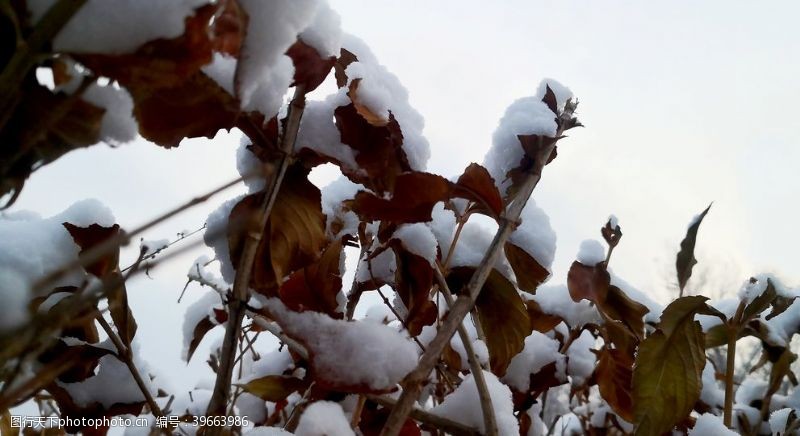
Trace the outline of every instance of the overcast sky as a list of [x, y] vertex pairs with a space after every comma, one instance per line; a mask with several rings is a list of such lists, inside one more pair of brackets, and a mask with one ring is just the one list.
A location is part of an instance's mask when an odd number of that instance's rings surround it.
[[[579, 115], [586, 128], [569, 131], [571, 136], [560, 143], [558, 158], [547, 168], [533, 198], [549, 215], [558, 238], [554, 282], [561, 283], [582, 239], [599, 238], [599, 230], [611, 212], [618, 217], [625, 235], [610, 264], [617, 274], [663, 303], [674, 296], [674, 256], [690, 219], [714, 200], [714, 206], [701, 227], [697, 253], [700, 271], [709, 278], [706, 292], [734, 294], [739, 284], [755, 272], [775, 272], [791, 284], [800, 284], [800, 234], [797, 230], [800, 192], [800, 131], [795, 104], [800, 98], [800, 31], [795, 22], [800, 13], [799, 2], [705, 1], [642, 2], [638, 1], [380, 1], [330, 0], [345, 30], [362, 38], [409, 90], [411, 104], [424, 116], [432, 153], [428, 170], [449, 176], [460, 172], [469, 162], [482, 160], [501, 114], [514, 99], [533, 94], [541, 77], [553, 77], [571, 88], [580, 101]], [[236, 135], [220, 135], [215, 141], [195, 140], [169, 151], [141, 141], [114, 149], [104, 146], [77, 151], [40, 170], [31, 178], [13, 210], [32, 209], [48, 217], [82, 198], [98, 198], [110, 207], [123, 227], [130, 228], [237, 175], [235, 165]], [[133, 309], [140, 321], [143, 355], [180, 389], [195, 382], [197, 371], [181, 371], [178, 361], [183, 305], [174, 304], [192, 260], [201, 252], [193, 252], [129, 285]], [[240, 190], [234, 189], [146, 234], [147, 239], [172, 238], [178, 231], [201, 227], [209, 211]], [[324, 184], [333, 172], [322, 171], [314, 177]], [[202, 368], [202, 348], [191, 368]], [[189, 287], [189, 302], [203, 291]]]

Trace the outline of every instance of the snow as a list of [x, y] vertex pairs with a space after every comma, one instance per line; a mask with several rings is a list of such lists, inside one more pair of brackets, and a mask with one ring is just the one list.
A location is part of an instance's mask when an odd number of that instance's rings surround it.
[[[471, 219], [464, 226], [460, 235], [450, 263], [450, 267], [456, 267], [463, 266], [476, 267], [480, 264], [492, 241], [495, 233], [495, 230], [481, 223], [475, 219]], [[513, 274], [504, 254], [501, 254], [493, 267], [507, 278], [511, 279]]]
[[243, 431], [243, 435], [248, 436], [292, 436], [293, 434], [279, 427], [268, 427], [262, 426]]
[[100, 86], [96, 83], [87, 88], [82, 97], [86, 101], [105, 110], [101, 123], [100, 132], [100, 139], [105, 142], [114, 145], [126, 143], [136, 139], [138, 132], [138, 126], [133, 116], [133, 101], [128, 91], [115, 85]]
[[147, 240], [142, 239], [140, 242], [140, 251], [144, 252], [144, 256], [149, 256], [154, 254], [168, 247], [170, 243], [169, 239]]
[[287, 309], [279, 299], [266, 299], [265, 306], [282, 327], [285, 333], [303, 343], [314, 357], [314, 369], [327, 379], [351, 386], [362, 385], [378, 391], [392, 389], [409, 372], [417, 365], [418, 353], [416, 345], [399, 332], [389, 327], [369, 322], [335, 320], [321, 313], [311, 312], [296, 313]]
[[719, 436], [737, 436], [737, 433], [725, 427], [720, 417], [709, 413], [704, 413], [697, 418], [695, 425], [689, 432], [687, 436], [704, 436], [708, 435]]
[[210, 286], [217, 292], [225, 291], [229, 287], [227, 283], [211, 271], [209, 271], [208, 264], [212, 261], [208, 256], [202, 255], [195, 260], [187, 273], [188, 279], [195, 281], [201, 284]]
[[[733, 317], [740, 302], [738, 298], [726, 298], [719, 300], [711, 301], [707, 302], [710, 306], [724, 314], [729, 319]], [[718, 316], [698, 314], [695, 319], [701, 324], [704, 332], [708, 331], [712, 328], [722, 323], [722, 320]]]
[[237, 62], [236, 58], [220, 53], [216, 52], [213, 56], [212, 62], [202, 67], [201, 70], [212, 79], [229, 94], [233, 96], [235, 93], [234, 81]]
[[710, 362], [706, 362], [702, 375], [702, 387], [700, 399], [706, 404], [712, 407], [722, 408], [724, 404], [724, 400], [725, 394], [723, 389], [719, 385], [715, 377], [715, 370], [713, 366]]
[[216, 292], [208, 291], [199, 299], [190, 305], [185, 312], [183, 326], [183, 342], [182, 359], [185, 361], [188, 357], [189, 346], [194, 336], [194, 330], [198, 323], [206, 317], [216, 323], [213, 312], [213, 307], [222, 308], [221, 298]]
[[275, 0], [266, 2], [261, 0], [239, 0], [240, 5], [250, 18], [241, 54], [238, 75], [240, 99], [244, 110], [261, 112], [268, 120], [277, 114], [286, 93], [293, 80], [294, 68], [291, 59], [284, 54], [296, 40], [298, 34], [312, 23], [320, 2], [316, 0]]
[[350, 436], [355, 434], [351, 428], [342, 408], [339, 404], [328, 401], [317, 401], [306, 408], [300, 420], [295, 433], [296, 436]]
[[[469, 374], [456, 389], [445, 397], [442, 403], [430, 410], [431, 413], [453, 420], [477, 429], [482, 433], [486, 433], [479, 396], [476, 383], [472, 374]], [[514, 415], [512, 395], [508, 387], [501, 383], [493, 373], [483, 370], [484, 377], [495, 414], [499, 435], [519, 435], [518, 421]]]
[[559, 417], [553, 425], [553, 428], [556, 434], [563, 436], [575, 436], [582, 435], [583, 431], [580, 419], [575, 413], [568, 413]]
[[557, 373], [560, 377], [564, 377], [565, 362], [565, 356], [558, 352], [560, 347], [559, 342], [535, 330], [532, 334], [525, 339], [523, 350], [512, 359], [503, 378], [503, 382], [520, 392], [527, 392], [530, 386], [530, 376], [537, 373], [548, 364], [555, 363], [557, 368]]
[[260, 191], [265, 187], [266, 181], [263, 175], [263, 164], [248, 148], [251, 144], [250, 140], [247, 136], [243, 135], [240, 140], [240, 144], [236, 152], [236, 168], [240, 175], [244, 178], [244, 182], [248, 189], [249, 193]]
[[516, 100], [507, 108], [492, 137], [492, 146], [484, 158], [484, 165], [503, 194], [511, 183], [507, 175], [510, 170], [518, 166], [524, 153], [517, 135], [540, 135], [553, 137], [557, 134], [556, 116], [542, 100], [545, 94], [546, 85], [549, 85], [556, 95], [559, 108], [563, 108], [565, 101], [573, 95], [566, 87], [551, 79], [545, 79], [540, 84], [535, 95], [531, 97], [526, 97]]
[[767, 326], [768, 330], [767, 341], [772, 345], [788, 347], [791, 337], [800, 330], [800, 298], [795, 300], [785, 311], [769, 320], [764, 320], [763, 323]]
[[740, 405], [750, 406], [752, 402], [763, 400], [764, 397], [768, 389], [768, 384], [766, 381], [757, 379], [751, 377], [745, 379], [736, 390], [735, 395], [735, 402]]
[[[25, 322], [28, 318], [27, 304], [30, 299], [39, 295], [31, 295], [36, 282], [65, 265], [77, 261], [80, 250], [62, 224], [68, 222], [80, 227], [86, 227], [95, 223], [107, 227], [113, 225], [115, 220], [111, 211], [97, 200], [85, 200], [75, 203], [63, 212], [52, 217], [44, 219], [35, 214], [24, 212], [0, 216], [0, 306], [4, 312], [0, 319], [0, 329], [14, 328]], [[86, 278], [86, 274], [76, 269], [54, 284], [55, 287], [64, 286], [79, 286]]]
[[369, 260], [362, 258], [357, 268], [356, 277], [357, 282], [362, 283], [368, 282], [374, 278], [385, 283], [393, 283], [395, 279], [395, 274], [397, 267], [395, 253], [391, 250], [386, 250]]
[[[341, 177], [321, 189], [321, 205], [323, 214], [326, 216], [326, 234], [331, 239], [338, 239], [345, 235], [356, 235], [358, 231], [359, 219], [355, 213], [345, 208], [343, 202], [354, 198], [358, 191], [366, 189], [361, 185], [353, 183], [345, 177]], [[335, 234], [334, 227], [339, 228]]]
[[738, 295], [741, 301], [743, 301], [747, 304], [751, 303], [754, 299], [760, 296], [767, 288], [768, 283], [767, 279], [762, 277], [763, 278], [755, 278], [755, 284], [750, 280], [745, 281], [738, 292]]
[[789, 417], [793, 410], [790, 408], [784, 408], [779, 410], [775, 411], [770, 415], [769, 420], [770, 429], [774, 435], [784, 435], [788, 421]]
[[[195, 9], [210, 2], [209, 0], [150, 0], [146, 2], [139, 0], [89, 0], [72, 18], [56, 36], [53, 43], [55, 49], [59, 51], [77, 53], [118, 54], [131, 53], [144, 43], [161, 38], [169, 39], [178, 37], [184, 33], [184, 19], [194, 14]], [[34, 23], [39, 21], [57, 0], [28, 0], [27, 4]]]
[[588, 330], [584, 330], [581, 334], [569, 347], [567, 351], [568, 361], [567, 369], [573, 385], [576, 386], [582, 386], [591, 376], [597, 363], [596, 355], [591, 351], [595, 346], [595, 338]]
[[521, 214], [521, 223], [509, 237], [509, 242], [520, 247], [535, 259], [538, 263], [549, 271], [551, 271], [553, 261], [555, 257], [556, 245], [556, 235], [551, 226], [549, 218], [545, 212], [537, 206], [533, 199], [529, 199]]
[[[71, 383], [56, 382], [66, 390], [78, 406], [84, 407], [96, 402], [107, 408], [116, 403], [126, 404], [144, 401], [144, 397], [126, 364], [113, 355], [109, 355], [99, 358], [97, 374], [81, 382]], [[148, 375], [148, 365], [138, 357], [138, 347], [135, 341], [132, 348], [135, 363], [149, 392], [155, 396], [157, 392], [157, 387]], [[108, 388], [113, 385], [113, 389]]]
[[321, 155], [329, 157], [337, 161], [348, 170], [356, 173], [361, 172], [355, 158], [355, 151], [350, 147], [342, 143], [339, 131], [334, 121], [334, 112], [337, 107], [348, 104], [349, 100], [344, 89], [336, 93], [328, 96], [322, 101], [311, 100], [307, 102], [300, 125], [296, 141], [296, 147], [299, 151], [304, 148], [312, 150]]
[[357, 93], [359, 102], [365, 105], [374, 113], [388, 120], [388, 114], [390, 110], [401, 127], [403, 138], [403, 150], [407, 157], [411, 170], [424, 171], [430, 155], [429, 143], [422, 133], [424, 126], [424, 118], [414, 109], [410, 105], [408, 99], [408, 92], [403, 86], [395, 75], [389, 72], [384, 66], [379, 64], [369, 48], [359, 39], [351, 35], [344, 34], [342, 46], [357, 56], [359, 62], [354, 62], [347, 66], [348, 86], [354, 79], [360, 79]]
[[446, 256], [449, 251], [456, 226], [456, 219], [453, 211], [444, 208], [444, 202], [439, 202], [434, 207], [432, 211], [432, 221], [427, 223], [430, 227], [438, 242], [443, 256]]
[[527, 434], [527, 436], [543, 436], [547, 435], [548, 431], [547, 427], [540, 416], [542, 409], [541, 404], [537, 402], [530, 407], [526, 412], [531, 421], [531, 424]]
[[436, 238], [429, 227], [423, 223], [416, 223], [412, 224], [400, 225], [391, 237], [400, 241], [405, 249], [411, 253], [424, 258], [430, 263], [432, 267], [436, 267], [437, 249], [437, 242]]
[[322, 58], [333, 57], [338, 57], [340, 54], [342, 41], [341, 18], [326, 2], [322, 2], [319, 6], [313, 20], [309, 26], [301, 32], [299, 36], [301, 40], [315, 49]]
[[545, 313], [561, 317], [567, 323], [570, 328], [574, 329], [579, 328], [586, 324], [601, 322], [601, 318], [595, 307], [587, 300], [582, 300], [576, 304], [572, 299], [566, 286], [562, 284], [553, 286], [542, 286], [537, 289], [536, 295], [530, 296], [523, 294], [524, 298], [531, 299], [537, 302]]
[[613, 230], [614, 229], [619, 226], [619, 222], [618, 218], [614, 215], [613, 214], [609, 216], [608, 221], [608, 222]]
[[599, 241], [592, 239], [588, 239], [581, 242], [578, 253], [576, 257], [577, 261], [586, 266], [594, 266], [605, 260], [606, 256], [604, 247]]
[[204, 235], [204, 241], [207, 246], [213, 249], [216, 258], [220, 264], [220, 271], [224, 280], [228, 283], [233, 283], [235, 275], [235, 270], [231, 262], [228, 243], [227, 232], [230, 213], [234, 207], [244, 196], [241, 195], [225, 201], [213, 211], [209, 215], [206, 221], [207, 226]]

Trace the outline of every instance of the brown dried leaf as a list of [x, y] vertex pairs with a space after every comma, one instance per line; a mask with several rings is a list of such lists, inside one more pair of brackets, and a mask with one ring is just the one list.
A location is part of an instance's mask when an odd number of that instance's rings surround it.
[[494, 218], [498, 218], [502, 212], [504, 207], [502, 199], [493, 179], [487, 170], [482, 166], [476, 163], [471, 163], [460, 177], [454, 186], [454, 191], [453, 195], [462, 198], [475, 202], [480, 206], [478, 210]]
[[594, 266], [588, 266], [576, 261], [574, 261], [568, 273], [567, 283], [571, 298], [576, 302], [585, 299], [596, 303], [605, 301], [609, 290], [610, 282], [610, 276], [606, 269], [604, 262]]
[[441, 176], [420, 172], [407, 172], [397, 176], [395, 187], [389, 200], [365, 191], [359, 192], [351, 203], [351, 208], [363, 221], [386, 221], [398, 224], [405, 223], [426, 222], [432, 220], [431, 212], [435, 204], [449, 198], [451, 194], [451, 184]]
[[[298, 165], [293, 165], [288, 169], [281, 185], [258, 247], [249, 285], [256, 291], [270, 297], [278, 296], [278, 287], [288, 275], [313, 263], [317, 260], [326, 243], [325, 232], [325, 218], [321, 210], [321, 197], [319, 189], [307, 179], [308, 171]], [[243, 226], [229, 226], [228, 238], [232, 264], [237, 268], [247, 231], [251, 231], [256, 224], [253, 219], [263, 199], [264, 193], [260, 192], [244, 197], [231, 211], [228, 223], [250, 223]]]
[[504, 251], [517, 279], [517, 284], [521, 290], [534, 294], [539, 286], [550, 276], [550, 272], [542, 266], [529, 254], [525, 250], [510, 242], [506, 242], [504, 246]]
[[334, 66], [337, 85], [339, 88], [343, 88], [347, 83], [347, 77], [345, 73], [346, 68], [353, 62], [357, 62], [357, 57], [351, 52], [343, 48], [342, 47], [339, 58], [338, 57], [336, 61]]
[[698, 231], [701, 223], [710, 209], [710, 204], [691, 224], [688, 229], [686, 236], [680, 244], [681, 248], [676, 258], [676, 267], [679, 287], [682, 292], [685, 287], [692, 274], [692, 270], [697, 261], [694, 255], [694, 250]]
[[438, 312], [437, 307], [430, 297], [430, 290], [433, 283], [434, 273], [431, 264], [424, 258], [406, 250], [399, 241], [395, 240], [391, 243], [397, 263], [395, 278], [397, 285], [396, 290], [408, 311], [405, 322], [409, 332], [413, 337], [419, 335], [424, 327], [432, 324], [436, 321]]
[[185, 138], [204, 137], [213, 138], [220, 129], [230, 129], [235, 126], [240, 114], [239, 103], [234, 97], [201, 71], [197, 71], [173, 86], [156, 88], [144, 87], [134, 85], [127, 87], [134, 101], [134, 114], [138, 122], [140, 134], [146, 139], [167, 148], [176, 147]]
[[340, 239], [331, 243], [325, 250], [317, 262], [293, 273], [289, 277], [281, 286], [279, 292], [280, 297], [286, 306], [295, 311], [300, 312], [308, 310], [324, 313], [334, 318], [342, 319], [343, 314], [337, 310], [339, 306], [337, 298], [342, 289], [342, 278], [340, 272], [340, 259], [343, 252], [343, 246]]
[[336, 57], [332, 56], [327, 58], [322, 58], [318, 52], [312, 47], [299, 39], [290, 48], [286, 53], [292, 60], [295, 67], [295, 71], [293, 81], [293, 86], [302, 85], [307, 92], [313, 91], [321, 84], [330, 72], [336, 61]]
[[[144, 88], [148, 89], [177, 86], [197, 73], [201, 67], [211, 62], [213, 51], [217, 42], [213, 40], [214, 33], [209, 31], [209, 24], [219, 9], [225, 6], [219, 3], [199, 7], [192, 16], [186, 18], [184, 34], [174, 39], [160, 39], [148, 42], [137, 49], [134, 53], [118, 55], [106, 55], [94, 54], [73, 56], [92, 71], [97, 75], [108, 77], [118, 81], [125, 87]], [[227, 35], [216, 35], [223, 38], [220, 44], [225, 45], [230, 42]]]
[[599, 356], [595, 374], [601, 396], [617, 414], [628, 422], [632, 422], [634, 418], [632, 391], [632, 382], [634, 361], [633, 356], [620, 349], [610, 349], [605, 347], [595, 353]]
[[525, 303], [531, 324], [532, 331], [537, 331], [542, 333], [546, 333], [554, 329], [557, 325], [563, 321], [561, 317], [545, 313], [537, 302], [533, 300], [527, 300]]

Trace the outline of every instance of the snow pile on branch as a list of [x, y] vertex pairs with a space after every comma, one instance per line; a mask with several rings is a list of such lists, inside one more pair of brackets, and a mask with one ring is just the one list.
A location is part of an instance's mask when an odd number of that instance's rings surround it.
[[413, 170], [424, 171], [430, 155], [429, 141], [421, 134], [424, 127], [424, 118], [409, 104], [407, 91], [396, 76], [387, 70], [383, 65], [379, 64], [375, 56], [363, 41], [351, 35], [345, 34], [342, 47], [356, 55], [359, 60], [348, 65], [345, 72], [348, 78], [347, 87], [355, 80], [360, 78], [357, 93], [359, 103], [364, 105], [372, 112], [385, 120], [389, 120], [389, 112], [393, 115], [401, 127], [403, 138], [403, 149]]
[[355, 151], [350, 147], [342, 143], [340, 139], [340, 134], [334, 120], [334, 112], [338, 106], [348, 105], [349, 100], [344, 90], [328, 96], [322, 101], [313, 100], [307, 102], [300, 125], [295, 147], [299, 150], [305, 148], [312, 150], [322, 155], [335, 159], [343, 166], [355, 172], [360, 171], [355, 156]]
[[206, 221], [206, 230], [204, 233], [204, 241], [207, 246], [213, 249], [216, 258], [220, 264], [220, 271], [224, 280], [228, 283], [233, 283], [235, 275], [235, 269], [231, 262], [227, 234], [230, 213], [235, 206], [244, 196], [240, 195], [228, 200], [223, 203], [216, 209], [210, 213]]
[[548, 86], [555, 93], [558, 109], [562, 110], [567, 100], [574, 96], [571, 91], [553, 79], [545, 79], [540, 84], [534, 96], [521, 98], [513, 102], [507, 109], [493, 135], [492, 146], [484, 158], [484, 165], [490, 173], [501, 192], [505, 192], [510, 183], [507, 177], [509, 171], [519, 165], [524, 153], [518, 138], [519, 135], [536, 135], [553, 137], [557, 134], [556, 116], [542, 100]]
[[560, 345], [559, 342], [535, 330], [532, 334], [525, 339], [523, 350], [512, 359], [503, 378], [504, 382], [515, 389], [520, 392], [527, 392], [530, 386], [530, 381], [531, 375], [536, 374], [547, 365], [554, 363], [556, 366], [556, 375], [563, 380], [565, 376], [566, 362], [565, 356], [559, 352]]
[[767, 340], [771, 345], [778, 346], [788, 347], [792, 337], [796, 333], [800, 330], [800, 299], [795, 299], [793, 303], [783, 312], [768, 320], [763, 321], [766, 326], [768, 331]]
[[[145, 43], [159, 38], [169, 39], [178, 37], [184, 33], [185, 19], [194, 14], [195, 9], [208, 3], [212, 0], [88, 0], [56, 36], [53, 42], [55, 50], [77, 53], [118, 54], [131, 53]], [[39, 21], [52, 6], [56, 4], [56, 0], [28, 0], [27, 5], [34, 23]]]
[[[57, 383], [65, 389], [78, 406], [86, 407], [96, 402], [108, 408], [115, 404], [127, 404], [145, 401], [144, 395], [137, 384], [126, 364], [119, 360], [116, 356], [108, 355], [99, 359], [97, 374], [83, 381], [74, 383]], [[132, 351], [134, 363], [142, 374], [148, 374], [148, 365], [138, 357], [137, 345], [134, 341]], [[153, 396], [157, 396], [157, 387], [153, 382], [150, 377], [144, 376], [143, 381], [148, 390]]]
[[579, 328], [586, 324], [595, 323], [600, 323], [601, 319], [597, 309], [587, 300], [582, 300], [576, 303], [572, 299], [566, 286], [562, 285], [546, 286], [542, 286], [537, 289], [536, 295], [530, 296], [522, 293], [523, 297], [536, 301], [545, 313], [561, 317], [571, 329]]
[[222, 310], [223, 306], [221, 298], [215, 291], [208, 291], [201, 298], [188, 307], [184, 316], [184, 320], [182, 329], [183, 335], [183, 341], [182, 358], [185, 362], [188, 357], [189, 348], [194, 336], [194, 332], [197, 325], [205, 318], [216, 324], [218, 324], [214, 315], [214, 308]]
[[296, 313], [290, 310], [278, 299], [273, 298], [265, 301], [264, 305], [288, 335], [298, 340], [306, 346], [313, 357], [315, 371], [327, 379], [351, 386], [366, 386], [373, 390], [379, 391], [392, 389], [407, 374], [416, 366], [418, 357], [417, 347], [399, 332], [389, 327], [369, 322], [335, 320], [321, 313], [311, 312]]
[[736, 436], [737, 433], [727, 428], [719, 417], [710, 413], [705, 413], [698, 417], [694, 427], [689, 431], [688, 436], [704, 436], [708, 435], [723, 436]]
[[341, 31], [339, 27], [340, 18], [322, 0], [275, 0], [266, 2], [261, 0], [240, 0], [239, 2], [249, 17], [247, 33], [244, 41], [239, 69], [239, 93], [243, 109], [259, 111], [268, 119], [277, 114], [284, 96], [293, 80], [294, 68], [291, 59], [284, 54], [296, 42], [298, 35], [321, 55], [326, 57], [338, 55], [340, 48]]
[[[3, 311], [0, 321], [0, 329], [13, 328], [26, 321], [28, 317], [27, 303], [33, 298], [32, 289], [35, 283], [65, 265], [76, 261], [80, 250], [62, 223], [70, 223], [79, 227], [87, 227], [93, 224], [109, 227], [114, 225], [115, 220], [110, 210], [96, 200], [85, 200], [74, 204], [63, 212], [50, 218], [44, 219], [33, 213], [19, 212], [0, 216], [0, 307]], [[76, 269], [54, 284], [56, 287], [65, 286], [79, 286], [85, 278], [85, 272]]]
[[538, 263], [549, 271], [551, 271], [552, 264], [555, 257], [556, 245], [556, 235], [551, 226], [549, 218], [545, 212], [537, 206], [533, 199], [529, 199], [521, 214], [521, 223], [509, 237], [509, 242], [520, 247], [535, 259]]
[[594, 266], [604, 261], [606, 256], [604, 247], [601, 243], [593, 239], [589, 239], [581, 242], [578, 253], [576, 257], [577, 261], [586, 266]]
[[347, 418], [345, 416], [342, 408], [339, 404], [328, 401], [317, 401], [306, 408], [302, 416], [295, 432], [295, 436], [352, 436], [355, 434], [351, 428]]
[[[476, 383], [472, 374], [469, 374], [459, 386], [453, 392], [446, 396], [442, 403], [429, 411], [434, 414], [456, 421], [468, 426], [478, 429], [480, 433], [485, 434], [486, 430], [484, 426], [482, 411]], [[519, 434], [519, 428], [517, 420], [514, 414], [512, 396], [508, 387], [500, 382], [492, 372], [483, 371], [489, 394], [497, 420], [498, 434], [503, 435], [514, 435]]]
[[424, 258], [435, 268], [437, 253], [437, 242], [436, 238], [429, 227], [423, 223], [416, 223], [412, 224], [400, 225], [393, 235], [392, 238], [400, 241], [405, 249], [411, 253]]
[[355, 213], [345, 208], [343, 202], [354, 198], [357, 192], [365, 189], [362, 185], [353, 183], [345, 177], [341, 177], [321, 189], [321, 203], [322, 211], [326, 216], [326, 233], [330, 239], [337, 239], [347, 234], [356, 235], [358, 230], [359, 219]]
[[[471, 220], [466, 223], [463, 228], [456, 245], [451, 259], [450, 266], [455, 267], [463, 266], [476, 267], [480, 264], [492, 241], [496, 231], [476, 221]], [[505, 257], [505, 255], [501, 254], [493, 267], [511, 281], [513, 273]], [[447, 243], [448, 250], [451, 243]]]

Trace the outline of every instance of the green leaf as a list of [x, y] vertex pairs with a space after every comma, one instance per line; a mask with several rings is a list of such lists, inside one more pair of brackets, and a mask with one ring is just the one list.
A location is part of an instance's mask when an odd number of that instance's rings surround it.
[[694, 256], [694, 250], [699, 226], [710, 209], [711, 203], [692, 223], [688, 228], [686, 236], [680, 244], [681, 248], [677, 256], [676, 263], [677, 276], [680, 289], [682, 292], [691, 276], [693, 267], [698, 262]]
[[700, 324], [693, 319], [697, 313], [720, 316], [720, 313], [706, 304], [707, 298], [700, 296], [681, 297], [673, 302], [663, 311], [657, 330], [641, 343], [633, 373], [633, 397], [636, 435], [660, 435], [671, 430], [675, 424], [686, 418], [699, 398], [702, 386], [701, 376], [705, 363], [705, 339]]
[[278, 402], [283, 400], [291, 394], [297, 391], [303, 387], [305, 383], [300, 379], [294, 377], [290, 377], [277, 375], [271, 375], [255, 379], [243, 385], [239, 385], [244, 391], [260, 398], [266, 401], [274, 402]]

